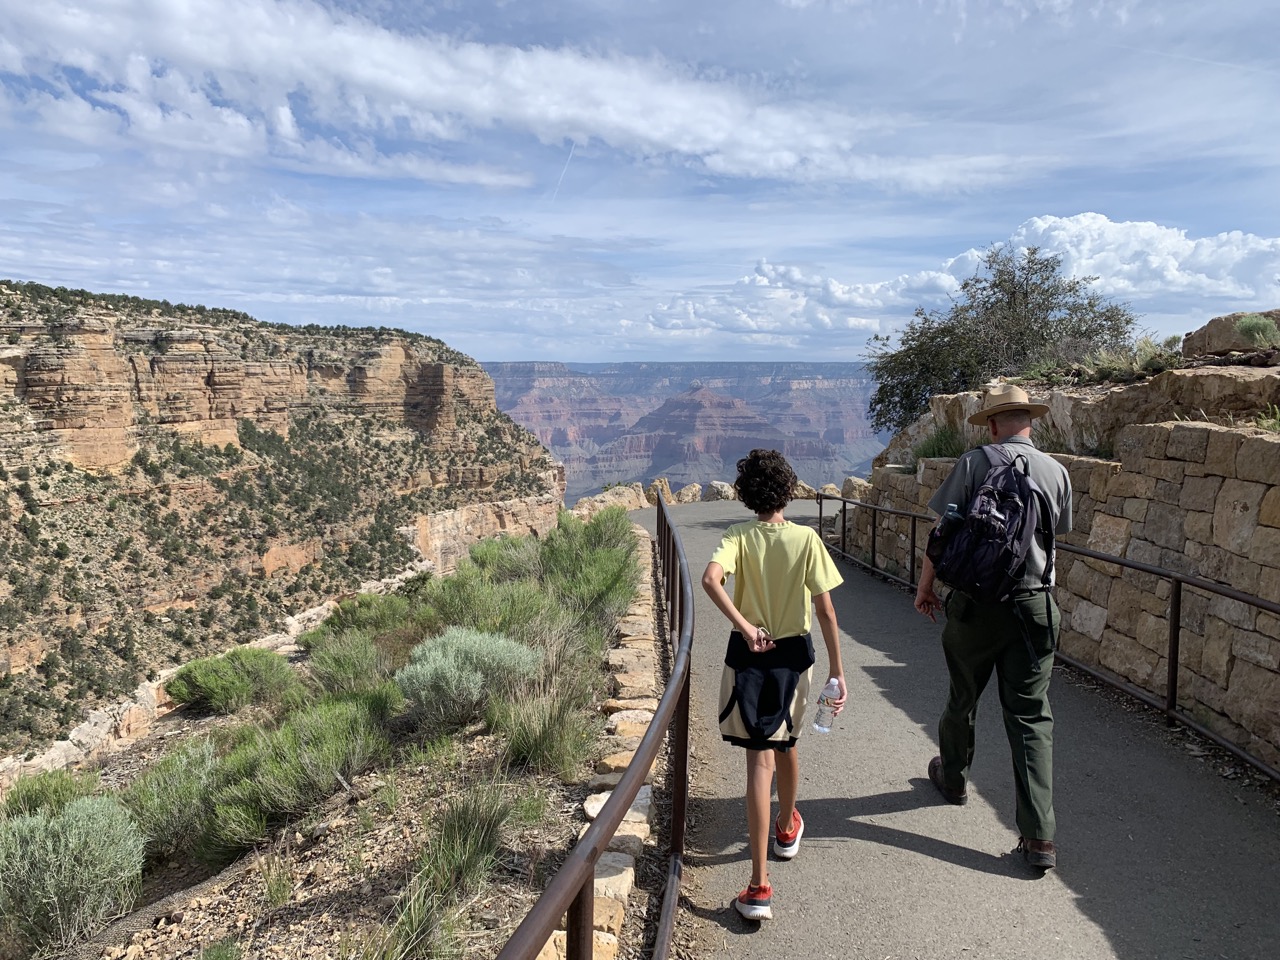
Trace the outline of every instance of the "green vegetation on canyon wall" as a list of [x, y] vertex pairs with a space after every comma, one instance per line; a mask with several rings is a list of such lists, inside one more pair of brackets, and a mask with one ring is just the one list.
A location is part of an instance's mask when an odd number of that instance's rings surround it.
[[420, 517], [469, 504], [561, 495], [557, 472], [534, 437], [495, 408], [492, 382], [474, 361], [430, 337], [382, 328], [297, 328], [259, 323], [243, 313], [0, 281], [0, 752], [23, 751], [66, 732], [94, 701], [117, 697], [154, 671], [270, 633], [285, 616], [404, 568], [415, 558], [410, 529]]

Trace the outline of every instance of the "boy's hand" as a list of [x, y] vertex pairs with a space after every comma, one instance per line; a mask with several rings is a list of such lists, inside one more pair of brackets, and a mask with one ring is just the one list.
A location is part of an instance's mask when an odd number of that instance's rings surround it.
[[749, 647], [752, 652], [766, 652], [774, 648], [775, 644], [767, 629], [760, 627], [750, 632], [746, 635], [748, 640]]

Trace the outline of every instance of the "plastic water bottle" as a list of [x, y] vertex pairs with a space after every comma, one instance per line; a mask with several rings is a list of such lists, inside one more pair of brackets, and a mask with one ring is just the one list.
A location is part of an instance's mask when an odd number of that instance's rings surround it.
[[819, 733], [830, 733], [836, 712], [832, 703], [840, 697], [839, 680], [832, 676], [824, 687], [818, 699], [816, 712], [813, 725], [815, 731]]

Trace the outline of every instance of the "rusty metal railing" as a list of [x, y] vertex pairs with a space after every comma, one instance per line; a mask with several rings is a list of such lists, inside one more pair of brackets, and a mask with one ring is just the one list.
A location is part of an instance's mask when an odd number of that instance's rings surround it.
[[682, 877], [688, 792], [690, 662], [694, 615], [692, 583], [682, 542], [660, 497], [657, 509], [657, 539], [659, 570], [667, 621], [667, 631], [674, 644], [672, 666], [663, 696], [628, 768], [604, 806], [539, 899], [497, 956], [497, 960], [534, 960], [566, 913], [567, 960], [588, 960], [592, 958], [595, 866], [635, 799], [670, 727], [670, 759], [667, 779], [670, 791], [669, 857], [665, 891], [653, 955], [654, 960], [666, 960], [670, 950]]
[[[1178, 668], [1180, 659], [1182, 600], [1184, 586], [1249, 605], [1280, 617], [1280, 604], [1257, 597], [1218, 583], [1179, 572], [1057, 541], [1057, 550], [1131, 569], [1168, 580], [1171, 584], [1168, 611], [1168, 635], [1166, 691], [1164, 699], [1100, 667], [1094, 667], [1068, 654], [1057, 651], [1056, 659], [1161, 711], [1170, 727], [1180, 723], [1276, 781], [1280, 781], [1280, 770], [1209, 729], [1178, 707]], [[844, 558], [899, 584], [914, 588], [917, 582], [917, 523], [926, 520], [931, 526], [935, 518], [928, 514], [899, 510], [819, 492], [817, 496], [819, 512], [819, 531], [823, 525], [823, 503], [828, 500], [841, 502], [839, 546], [828, 542], [828, 547]], [[911, 518], [910, 549], [906, 565], [908, 576], [904, 578], [877, 566], [878, 513]], [[872, 511], [870, 562], [850, 554], [847, 542], [847, 516], [849, 506]]]

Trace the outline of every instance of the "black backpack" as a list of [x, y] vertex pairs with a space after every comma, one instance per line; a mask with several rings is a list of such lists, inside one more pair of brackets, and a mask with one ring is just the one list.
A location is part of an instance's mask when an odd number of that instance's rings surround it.
[[991, 466], [964, 514], [944, 515], [931, 532], [925, 549], [939, 580], [981, 602], [996, 602], [1008, 599], [1024, 577], [1028, 553], [1037, 528], [1044, 533], [1047, 559], [1041, 585], [1047, 590], [1051, 581], [1054, 551], [1054, 540], [1047, 498], [1030, 476], [1026, 455], [1012, 455], [1002, 444], [989, 444], [983, 448]]

